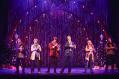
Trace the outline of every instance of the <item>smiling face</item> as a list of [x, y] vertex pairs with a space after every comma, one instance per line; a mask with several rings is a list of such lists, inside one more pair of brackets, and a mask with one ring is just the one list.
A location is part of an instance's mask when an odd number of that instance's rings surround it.
[[67, 37], [67, 41], [70, 42], [71, 42], [71, 36], [68, 35]]
[[55, 44], [57, 43], [57, 37], [53, 37], [53, 39], [52, 43]]
[[87, 42], [88, 46], [91, 46], [92, 44], [91, 40], [88, 40]]
[[112, 43], [112, 42], [111, 38], [108, 38], [108, 42], [111, 43]]
[[37, 44], [38, 43], [38, 39], [36, 38], [33, 40], [34, 44]]
[[17, 39], [17, 44], [20, 45], [22, 44], [22, 42], [20, 38]]

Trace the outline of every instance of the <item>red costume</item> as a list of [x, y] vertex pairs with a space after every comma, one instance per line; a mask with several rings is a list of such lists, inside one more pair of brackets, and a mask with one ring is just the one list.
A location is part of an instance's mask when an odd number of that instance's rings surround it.
[[55, 39], [50, 43], [49, 44], [49, 50], [50, 48], [49, 56], [49, 60], [48, 71], [47, 71], [49, 74], [50, 70], [50, 66], [51, 64], [54, 65], [54, 71], [56, 74], [56, 69], [58, 61], [57, 58], [58, 60], [59, 52], [59, 46], [57, 42], [56, 43], [56, 39]]
[[58, 43], [51, 43], [53, 42], [49, 43], [50, 55], [50, 56], [57, 57], [59, 56], [59, 47]]

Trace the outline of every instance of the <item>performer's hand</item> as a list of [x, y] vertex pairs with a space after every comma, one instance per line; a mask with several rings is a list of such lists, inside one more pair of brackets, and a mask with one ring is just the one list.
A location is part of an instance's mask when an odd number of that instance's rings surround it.
[[114, 49], [116, 47], [111, 47], [109, 48]]
[[52, 48], [55, 48], [55, 46], [52, 46]]
[[75, 50], [76, 49], [76, 45], [74, 45]]

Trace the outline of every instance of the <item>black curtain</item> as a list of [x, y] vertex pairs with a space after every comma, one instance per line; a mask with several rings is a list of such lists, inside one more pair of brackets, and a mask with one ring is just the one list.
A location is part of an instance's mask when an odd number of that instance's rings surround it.
[[6, 41], [7, 29], [8, 21], [7, 23], [8, 13], [8, 1], [6, 0], [0, 0], [0, 67], [2, 63], [5, 63], [4, 58], [5, 60], [4, 55], [6, 55], [7, 54], [6, 49]]
[[[108, 32], [109, 30], [110, 34], [112, 37], [118, 48], [119, 48], [119, 3], [118, 0], [110, 0], [109, 5], [110, 6], [109, 9], [109, 14], [110, 12], [109, 18], [110, 16], [109, 23], [109, 27]], [[119, 59], [118, 61], [119, 53], [119, 49], [117, 51], [117, 56], [116, 54], [117, 58], [116, 56], [117, 60], [117, 65], [119, 69]]]

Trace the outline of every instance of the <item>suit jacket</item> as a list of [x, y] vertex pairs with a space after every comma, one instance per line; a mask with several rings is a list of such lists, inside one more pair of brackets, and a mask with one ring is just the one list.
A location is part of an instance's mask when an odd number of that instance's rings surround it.
[[70, 43], [66, 42], [65, 47], [65, 56], [72, 56], [73, 54], [74, 47], [71, 47], [71, 45], [76, 45], [72, 42]]

